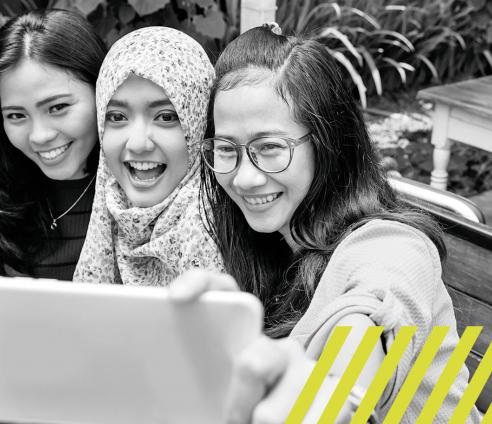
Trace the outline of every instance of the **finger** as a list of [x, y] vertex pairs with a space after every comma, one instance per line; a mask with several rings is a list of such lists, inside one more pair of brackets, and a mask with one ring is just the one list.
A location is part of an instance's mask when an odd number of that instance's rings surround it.
[[307, 379], [311, 373], [315, 363], [307, 357], [299, 344], [291, 339], [285, 339], [279, 347], [287, 354], [287, 365], [284, 372], [267, 397], [259, 402], [253, 413], [252, 424], [279, 424], [285, 422], [294, 404], [302, 390]]
[[224, 291], [238, 291], [239, 288], [234, 278], [228, 274], [209, 271], [201, 269], [194, 269], [185, 272], [171, 283], [168, 288], [169, 297], [173, 300], [178, 301], [191, 301], [195, 300], [201, 295], [207, 291], [215, 290]]
[[278, 341], [263, 336], [243, 351], [234, 364], [233, 373], [226, 410], [226, 420], [227, 424], [247, 424], [251, 423], [252, 414], [256, 406], [269, 390], [278, 380], [285, 371], [288, 363], [288, 353], [280, 347]]

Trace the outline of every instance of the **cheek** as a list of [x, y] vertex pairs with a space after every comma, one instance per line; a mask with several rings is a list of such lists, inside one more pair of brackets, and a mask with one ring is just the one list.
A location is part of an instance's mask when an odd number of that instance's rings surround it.
[[27, 143], [27, 130], [21, 127], [15, 127], [8, 124], [4, 125], [4, 130], [7, 137], [9, 141], [12, 145], [16, 147], [21, 148]]
[[118, 140], [119, 138], [115, 132], [111, 130], [107, 130], [104, 134], [102, 142], [102, 149], [105, 156], [108, 162], [116, 161], [119, 160], [119, 156], [122, 148]]
[[222, 174], [214, 173], [216, 180], [221, 187], [229, 194], [230, 192], [230, 185], [232, 178], [233, 177], [229, 174]]
[[82, 108], [74, 109], [67, 118], [64, 123], [65, 128], [75, 136], [81, 138], [93, 140], [97, 140], [97, 124], [95, 111], [94, 109], [85, 107], [86, 108]]

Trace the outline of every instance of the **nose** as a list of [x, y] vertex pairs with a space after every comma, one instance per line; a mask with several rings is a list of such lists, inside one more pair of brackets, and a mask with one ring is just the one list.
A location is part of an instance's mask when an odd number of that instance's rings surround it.
[[33, 119], [32, 124], [31, 130], [29, 134], [29, 139], [30, 143], [41, 145], [48, 143], [56, 138], [58, 131], [50, 125], [46, 120], [40, 119]]
[[129, 132], [126, 144], [126, 149], [136, 154], [139, 154], [153, 150], [155, 146], [152, 140], [152, 135], [149, 126], [142, 120], [137, 120], [128, 128], [127, 128]]
[[233, 179], [233, 185], [238, 188], [245, 191], [263, 185], [267, 182], [267, 175], [263, 172], [254, 166], [254, 165], [250, 160], [247, 154], [244, 151], [237, 170], [235, 171], [235, 175]]

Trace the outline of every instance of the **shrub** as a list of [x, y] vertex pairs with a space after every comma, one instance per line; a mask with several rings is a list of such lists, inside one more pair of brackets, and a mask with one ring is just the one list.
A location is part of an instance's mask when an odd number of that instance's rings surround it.
[[8, 16], [12, 16], [38, 8], [52, 7], [79, 11], [95, 26], [96, 30], [109, 46], [123, 35], [137, 28], [154, 25], [162, 25], [171, 27], [184, 31], [202, 44], [213, 60], [228, 41], [238, 34], [239, 20], [238, 0], [117, 0], [3, 0], [0, 4], [0, 12], [3, 16], [2, 21]]
[[483, 0], [409, 0], [404, 2], [393, 0], [342, 0], [336, 1], [304, 0], [300, 1], [288, 0], [279, 3], [278, 21], [285, 30], [306, 33], [322, 41], [343, 66], [358, 88], [361, 101], [365, 105], [366, 89], [379, 95], [385, 90], [393, 90], [405, 85], [411, 89], [430, 83], [440, 83], [465, 78], [480, 76], [490, 73], [492, 69], [492, 56], [490, 50], [492, 39], [492, 4]]

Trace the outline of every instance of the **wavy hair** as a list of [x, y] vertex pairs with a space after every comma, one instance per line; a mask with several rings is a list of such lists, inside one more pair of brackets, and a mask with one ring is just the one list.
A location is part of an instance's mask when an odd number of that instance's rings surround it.
[[323, 45], [313, 40], [275, 34], [266, 26], [250, 29], [229, 44], [218, 59], [216, 66], [216, 79], [210, 102], [208, 135], [213, 136], [213, 115], [214, 99], [218, 92], [246, 84], [272, 83], [279, 96], [289, 105], [295, 120], [310, 131], [315, 161], [314, 178], [307, 194], [292, 216], [290, 228], [293, 237], [300, 248], [294, 254], [278, 233], [259, 233], [251, 229], [239, 208], [217, 182], [212, 171], [202, 164], [201, 200], [206, 214], [207, 228], [219, 247], [226, 264], [227, 271], [235, 277], [242, 289], [257, 295], [265, 306], [265, 330], [271, 337], [287, 336], [308, 307], [318, 283], [334, 250], [343, 238], [368, 221], [377, 218], [398, 221], [413, 226], [428, 235], [437, 247], [442, 260], [446, 254], [440, 230], [430, 217], [405, 208], [392, 191], [380, 166], [376, 152], [369, 138], [362, 114], [351, 89], [337, 64]]
[[[68, 71], [78, 79], [95, 87], [99, 70], [106, 53], [106, 47], [89, 23], [79, 14], [64, 10], [51, 9], [31, 12], [11, 19], [0, 30], [0, 74], [16, 65], [22, 60], [27, 58]], [[0, 130], [0, 235], [0, 273], [5, 273], [4, 266], [8, 265], [23, 273], [29, 273], [35, 256], [38, 251], [45, 242], [48, 229], [48, 212], [43, 189], [47, 179], [39, 167], [11, 144], [6, 134], [2, 122]], [[97, 142], [87, 159], [87, 173], [95, 173], [97, 168], [99, 146]]]

